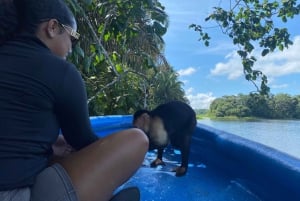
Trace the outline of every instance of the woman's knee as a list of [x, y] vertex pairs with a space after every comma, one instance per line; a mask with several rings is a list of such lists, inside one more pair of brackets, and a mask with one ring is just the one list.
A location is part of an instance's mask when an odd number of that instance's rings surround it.
[[128, 136], [129, 134], [131, 139], [135, 139], [137, 142], [138, 143], [144, 146], [145, 145], [147, 146], [145, 146], [148, 150], [149, 141], [147, 135], [140, 129], [136, 128], [134, 128], [126, 130], [128, 131]]
[[115, 142], [116, 144], [120, 144], [118, 145], [131, 150], [131, 152], [136, 153], [133, 155], [137, 156], [137, 154], [143, 157], [145, 157], [144, 156], [148, 150], [149, 146], [149, 142], [148, 138], [145, 133], [141, 130], [136, 128], [132, 128], [130, 129], [124, 130], [114, 134], [114, 137], [118, 138], [117, 139]]

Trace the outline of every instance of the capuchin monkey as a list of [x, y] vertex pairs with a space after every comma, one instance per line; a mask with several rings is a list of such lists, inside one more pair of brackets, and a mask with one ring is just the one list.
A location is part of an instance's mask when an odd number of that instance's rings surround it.
[[147, 135], [149, 139], [149, 150], [158, 149], [157, 158], [151, 163], [151, 167], [155, 167], [159, 165], [165, 165], [162, 159], [163, 151], [166, 146], [170, 143], [174, 147], [181, 151], [181, 166], [174, 169], [172, 171], [176, 172], [176, 176], [182, 176], [186, 174], [188, 166], [188, 161], [190, 149], [191, 137], [195, 129], [197, 123], [196, 119], [196, 115], [193, 109], [187, 104], [183, 102], [177, 101], [173, 101], [160, 105], [152, 111], [144, 110], [137, 110], [133, 116], [133, 126], [142, 129]]

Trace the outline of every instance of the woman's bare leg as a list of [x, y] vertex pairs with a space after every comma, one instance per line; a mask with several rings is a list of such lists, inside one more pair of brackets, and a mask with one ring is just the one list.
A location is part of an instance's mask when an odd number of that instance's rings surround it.
[[142, 131], [138, 129], [129, 129], [108, 136], [97, 141], [87, 147], [68, 156], [61, 161], [61, 165], [65, 168], [73, 183], [79, 197], [80, 201], [108, 201], [111, 197], [114, 190], [130, 178], [140, 166], [148, 149], [148, 139]]

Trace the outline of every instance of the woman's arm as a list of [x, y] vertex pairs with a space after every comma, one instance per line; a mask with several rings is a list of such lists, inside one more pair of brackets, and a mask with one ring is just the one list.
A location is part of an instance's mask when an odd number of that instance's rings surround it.
[[86, 89], [85, 91], [85, 86], [80, 74], [74, 66], [70, 65], [67, 70], [61, 85], [58, 90], [57, 96], [56, 107], [56, 111], [58, 120], [64, 137], [69, 144], [76, 149], [80, 149], [96, 141], [98, 138], [94, 133], [91, 126], [88, 111]]

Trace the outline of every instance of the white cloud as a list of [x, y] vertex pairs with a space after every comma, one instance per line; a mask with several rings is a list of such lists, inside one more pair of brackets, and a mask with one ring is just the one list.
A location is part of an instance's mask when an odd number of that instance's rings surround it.
[[181, 69], [176, 72], [180, 75], [178, 76], [186, 76], [194, 74], [196, 71], [196, 69], [192, 67], [190, 67], [186, 69]]
[[180, 80], [184, 85], [189, 83], [189, 80]]
[[193, 90], [194, 92], [194, 87], [193, 89], [192, 87], [186, 90], [186, 94], [192, 94]]
[[[205, 93], [192, 94], [188, 94], [187, 97], [190, 102], [191, 107], [195, 109], [209, 109], [209, 107], [212, 102], [212, 101], [216, 99], [211, 92], [210, 93], [204, 94]], [[193, 90], [189, 89], [188, 92], [190, 92]]]
[[[296, 73], [300, 73], [300, 58], [299, 54], [300, 50], [300, 36], [294, 37], [294, 44], [287, 49], [283, 51], [276, 51], [267, 55], [268, 56], [262, 57], [259, 52], [254, 52], [254, 56], [257, 58], [257, 62], [255, 63], [254, 68], [261, 71], [268, 76], [268, 79], [273, 79], [273, 78], [287, 75]], [[211, 70], [211, 75], [216, 76], [227, 76], [228, 79], [236, 79], [243, 76], [243, 69], [239, 55], [238, 56], [236, 52], [232, 52], [226, 56], [227, 62], [223, 63], [224, 62], [217, 63], [214, 69]]]
[[289, 87], [288, 86], [288, 84], [283, 84], [279, 85], [272, 85], [271, 88], [274, 89], [281, 89]]
[[240, 58], [237, 54], [236, 52], [232, 52], [225, 57], [227, 59], [229, 59], [227, 63], [221, 63], [221, 62], [216, 64], [215, 68], [211, 70], [211, 75], [215, 76], [226, 75], [227, 75], [228, 79], [232, 80], [240, 77], [243, 75], [243, 71]]

